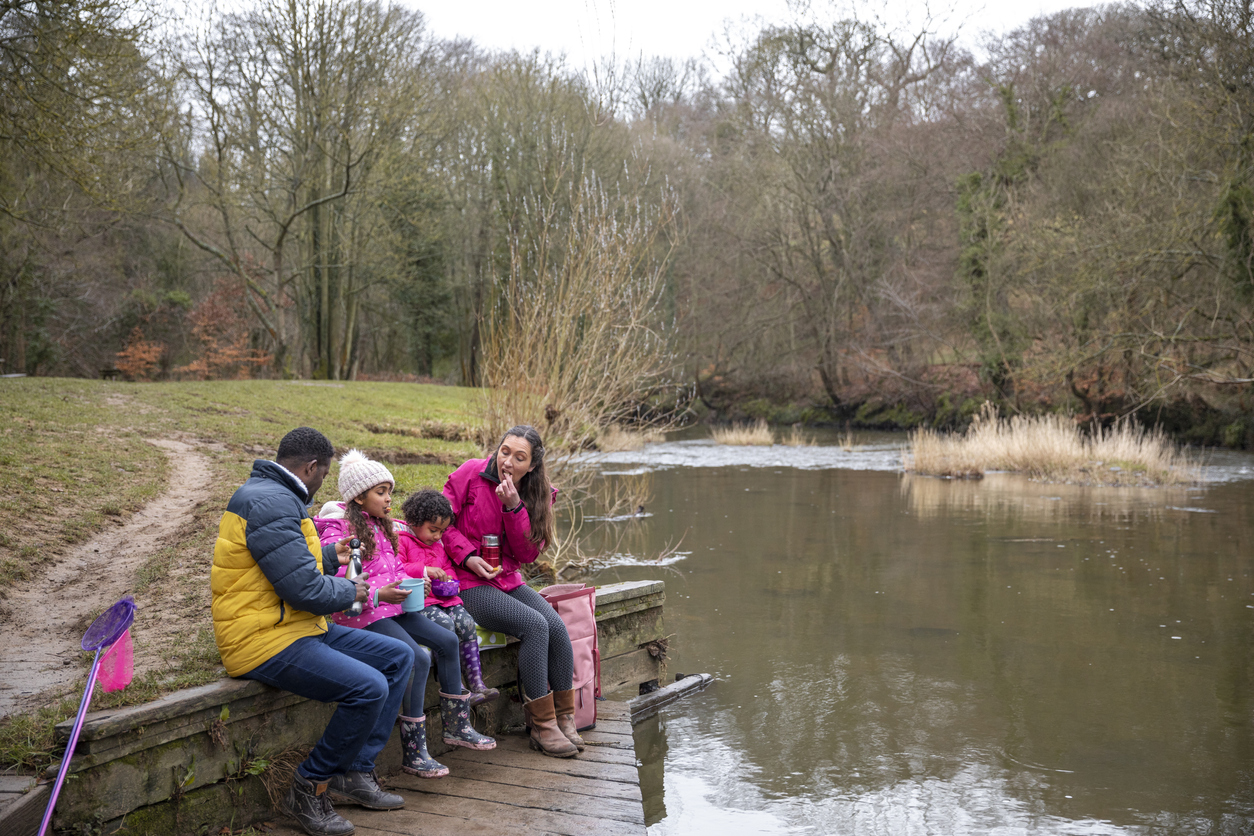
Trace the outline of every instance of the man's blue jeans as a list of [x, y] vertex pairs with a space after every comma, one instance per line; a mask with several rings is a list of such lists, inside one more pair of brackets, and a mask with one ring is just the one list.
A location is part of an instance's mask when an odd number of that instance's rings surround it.
[[307, 759], [298, 768], [298, 772], [314, 784], [349, 771], [369, 772], [374, 769], [374, 760], [389, 739], [413, 666], [413, 651], [402, 642], [364, 630], [345, 627], [331, 623], [326, 634], [302, 638], [241, 677], [256, 680], [301, 696], [323, 702], [339, 702], [322, 736]]

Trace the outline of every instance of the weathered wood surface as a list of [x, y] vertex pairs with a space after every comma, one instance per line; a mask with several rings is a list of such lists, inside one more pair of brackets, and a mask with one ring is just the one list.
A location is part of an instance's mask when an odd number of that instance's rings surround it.
[[703, 689], [713, 681], [713, 677], [708, 673], [690, 675], [657, 690], [630, 700], [628, 704], [631, 716], [631, 721], [635, 723], [652, 716], [662, 707], [687, 695]]
[[[320, 735], [333, 709], [251, 681], [226, 679], [182, 691], [144, 705], [89, 713], [70, 767], [71, 777], [59, 799], [55, 824], [63, 828], [90, 821], [125, 822], [134, 833], [193, 832], [197, 827], [234, 821], [237, 826], [255, 818], [253, 778], [245, 776], [248, 765], [294, 746], [311, 746]], [[663, 620], [664, 582], [639, 580], [598, 588], [597, 617], [604, 693], [658, 679], [661, 663], [645, 646], [665, 636]], [[518, 643], [512, 640], [507, 647], [483, 651], [484, 680], [502, 691], [503, 698], [479, 711], [476, 726], [489, 735], [522, 724], [521, 707], [514, 701]], [[432, 754], [443, 758], [437, 687], [433, 677], [428, 681], [425, 703]], [[401, 756], [396, 734], [377, 761], [383, 774], [397, 771]], [[57, 726], [62, 739], [68, 738], [72, 720]], [[163, 804], [177, 808], [173, 819], [159, 809]], [[603, 753], [585, 754], [581, 759], [596, 763]], [[0, 807], [0, 832], [5, 832], [5, 809]], [[215, 807], [225, 811], [222, 822], [215, 821]], [[152, 827], [138, 826], [144, 817], [151, 817]]]
[[33, 778], [26, 776], [0, 776], [0, 804], [5, 805], [5, 815], [0, 824], [0, 833], [37, 832], [51, 795], [51, 786], [46, 783], [35, 786]]
[[[502, 834], [559, 834], [573, 836], [642, 836], [646, 831], [629, 711], [625, 702], [599, 702], [597, 728], [581, 734], [589, 744], [585, 752], [572, 759], [550, 758], [530, 749], [524, 734], [500, 735], [496, 750], [484, 752], [457, 749], [439, 758], [450, 768], [450, 776], [438, 779], [422, 779], [400, 773], [387, 780], [388, 788], [405, 796], [407, 804], [403, 810], [380, 812], [345, 805], [336, 808], [356, 826], [356, 836], [393, 836], [397, 834], [421, 834], [425, 836], [498, 836]], [[297, 836], [302, 833], [289, 818], [275, 818], [275, 836]]]
[[630, 687], [634, 688], [643, 683], [655, 681], [659, 678], [659, 661], [643, 648], [606, 659], [602, 658], [602, 692], [607, 695], [617, 690]]

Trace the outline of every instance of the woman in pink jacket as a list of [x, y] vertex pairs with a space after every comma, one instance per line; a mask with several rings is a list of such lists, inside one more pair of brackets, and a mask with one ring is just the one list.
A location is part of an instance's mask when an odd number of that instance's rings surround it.
[[[443, 489], [456, 517], [443, 536], [446, 553], [456, 568], [464, 607], [481, 627], [519, 638], [519, 673], [532, 747], [555, 757], [572, 757], [585, 747], [574, 725], [575, 696], [572, 687], [574, 667], [572, 646], [562, 619], [543, 597], [524, 583], [518, 567], [534, 561], [553, 538], [554, 517], [552, 507], [556, 493], [545, 472], [543, 443], [535, 428], [524, 425], [511, 428], [487, 458], [467, 461], [450, 475]], [[501, 566], [493, 569], [481, 555], [482, 538], [490, 534], [499, 537]]]

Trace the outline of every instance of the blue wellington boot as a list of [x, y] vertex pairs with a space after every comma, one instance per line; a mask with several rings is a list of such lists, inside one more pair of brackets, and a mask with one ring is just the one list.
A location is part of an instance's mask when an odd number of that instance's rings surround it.
[[470, 712], [468, 700], [472, 694], [464, 688], [463, 693], [457, 696], [440, 692], [441, 702], [441, 714], [443, 725], [443, 739], [446, 744], [478, 750], [489, 750], [495, 748], [496, 742], [493, 738], [485, 736], [475, 730], [469, 719]]
[[424, 778], [438, 778], [449, 774], [449, 768], [431, 757], [427, 750], [425, 724], [425, 716], [414, 718], [401, 715], [399, 719], [401, 724], [401, 736], [403, 753], [402, 768], [404, 772]]

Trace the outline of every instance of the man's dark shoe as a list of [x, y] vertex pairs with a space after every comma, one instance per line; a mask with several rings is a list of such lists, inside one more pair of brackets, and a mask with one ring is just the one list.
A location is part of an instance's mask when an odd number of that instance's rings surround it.
[[374, 772], [361, 772], [351, 771], [345, 774], [333, 776], [329, 779], [327, 792], [336, 803], [351, 803], [375, 810], [390, 810], [402, 808], [406, 802], [402, 796], [384, 791], [380, 786]]
[[312, 836], [351, 836], [355, 830], [354, 826], [335, 812], [327, 793], [328, 783], [315, 784], [297, 772], [284, 802], [284, 811], [295, 819], [306, 832]]

